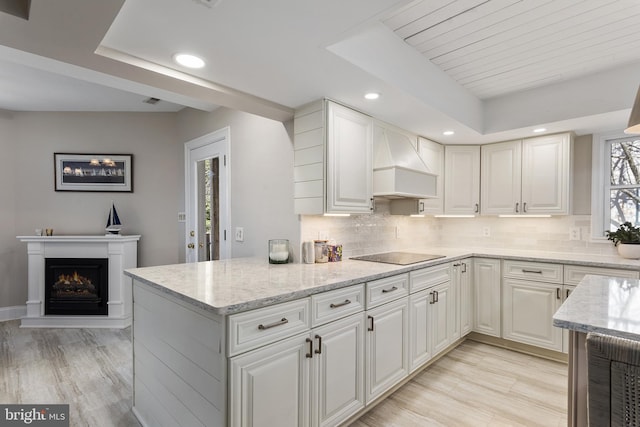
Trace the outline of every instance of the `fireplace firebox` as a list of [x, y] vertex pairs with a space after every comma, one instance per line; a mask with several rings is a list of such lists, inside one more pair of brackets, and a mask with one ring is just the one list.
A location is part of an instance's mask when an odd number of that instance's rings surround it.
[[45, 315], [108, 315], [108, 258], [45, 258]]

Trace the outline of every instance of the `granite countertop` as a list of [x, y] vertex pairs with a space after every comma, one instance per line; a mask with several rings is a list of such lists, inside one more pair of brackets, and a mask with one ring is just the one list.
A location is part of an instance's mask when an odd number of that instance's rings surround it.
[[203, 309], [222, 315], [226, 315], [305, 297], [310, 295], [453, 261], [471, 256], [582, 265], [589, 266], [640, 270], [640, 261], [631, 261], [614, 256], [556, 253], [536, 251], [491, 250], [439, 248], [430, 248], [411, 252], [445, 255], [444, 258], [405, 266], [346, 259], [342, 261], [323, 264], [269, 264], [265, 258], [235, 258], [226, 260], [139, 268], [125, 270], [125, 274], [151, 286]]
[[640, 280], [587, 275], [583, 279], [558, 310], [553, 317], [553, 324], [558, 327], [586, 333], [595, 332], [638, 340], [640, 336]]

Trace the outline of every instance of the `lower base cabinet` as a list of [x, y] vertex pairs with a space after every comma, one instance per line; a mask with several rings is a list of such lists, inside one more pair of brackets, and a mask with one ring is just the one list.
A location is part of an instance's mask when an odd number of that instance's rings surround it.
[[560, 352], [563, 350], [563, 336], [562, 329], [553, 326], [553, 315], [561, 305], [562, 299], [562, 285], [514, 279], [505, 278], [503, 282], [503, 338], [552, 350]]
[[409, 310], [408, 296], [398, 300], [367, 310], [366, 361], [366, 400], [367, 404], [372, 401], [408, 375], [409, 371], [409, 336], [408, 332]]
[[363, 312], [314, 329], [308, 334], [302, 334], [235, 357], [230, 359], [230, 426], [276, 427], [290, 427], [307, 426], [316, 427], [337, 425], [364, 407], [364, 331], [365, 325]]

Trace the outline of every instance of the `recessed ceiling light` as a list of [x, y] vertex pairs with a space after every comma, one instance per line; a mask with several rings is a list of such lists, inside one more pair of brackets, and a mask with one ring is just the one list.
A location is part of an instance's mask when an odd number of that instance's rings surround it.
[[380, 94], [376, 92], [369, 92], [364, 95], [365, 99], [370, 100], [375, 100], [379, 98], [380, 96]]
[[455, 132], [453, 131], [447, 130], [449, 131], [445, 131], [444, 130], [443, 135], [447, 136], [454, 135]]
[[548, 129], [544, 128], [537, 128], [532, 131], [535, 133], [539, 133], [544, 132]]
[[189, 54], [176, 54], [174, 57], [175, 62], [183, 66], [190, 68], [202, 68], [205, 64], [204, 60], [196, 56]]

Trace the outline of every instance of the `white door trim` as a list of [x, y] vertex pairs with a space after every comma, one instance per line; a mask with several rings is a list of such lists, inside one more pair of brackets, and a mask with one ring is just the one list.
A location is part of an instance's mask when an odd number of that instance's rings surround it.
[[[192, 140], [185, 143], [184, 157], [185, 161], [185, 211], [186, 215], [185, 234], [185, 241], [187, 245], [194, 244], [196, 249], [185, 248], [185, 262], [196, 262], [198, 241], [197, 230], [195, 226], [195, 217], [197, 210], [197, 199], [194, 192], [196, 185], [196, 165], [198, 161], [213, 157], [220, 157], [220, 191], [219, 195], [220, 201], [220, 259], [231, 258], [230, 211], [230, 158], [229, 154], [230, 136], [230, 127], [226, 127]], [[192, 230], [197, 234], [194, 236], [189, 235]]]

